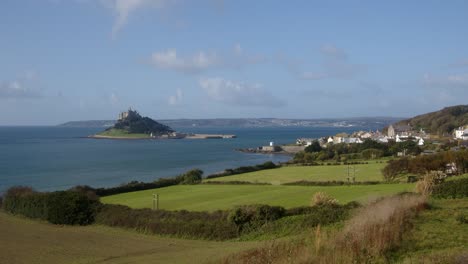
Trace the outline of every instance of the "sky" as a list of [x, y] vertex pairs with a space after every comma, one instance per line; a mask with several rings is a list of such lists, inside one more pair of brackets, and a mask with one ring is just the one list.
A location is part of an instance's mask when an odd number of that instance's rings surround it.
[[359, 1], [195, 0], [1, 0], [0, 8], [0, 125], [55, 125], [66, 121], [116, 119], [119, 112], [132, 107], [142, 114], [156, 119], [273, 117], [282, 118], [335, 118], [383, 116], [408, 117], [468, 102], [468, 1]]

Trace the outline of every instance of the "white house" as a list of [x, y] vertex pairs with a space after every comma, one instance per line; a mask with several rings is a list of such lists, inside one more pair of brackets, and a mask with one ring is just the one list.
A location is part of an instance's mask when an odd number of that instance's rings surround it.
[[423, 146], [424, 144], [424, 139], [423, 138], [419, 138], [418, 143], [416, 143], [420, 146]]
[[368, 132], [367, 132], [363, 134], [362, 133], [361, 138], [368, 139], [366, 138], [371, 138], [372, 136], [372, 134]]
[[455, 130], [455, 139], [457, 139], [468, 140], [468, 129], [465, 129], [466, 125], [465, 127], [461, 127]]

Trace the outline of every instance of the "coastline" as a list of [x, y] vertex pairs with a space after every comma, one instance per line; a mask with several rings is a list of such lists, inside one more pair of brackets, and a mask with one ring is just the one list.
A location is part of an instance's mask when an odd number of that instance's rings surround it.
[[132, 137], [114, 136], [96, 135], [90, 135], [85, 138], [96, 139], [108, 139], [125, 140], [140, 140], [155, 139], [151, 137], [150, 136], [146, 137]]
[[138, 140], [159, 139], [226, 139], [237, 138], [237, 136], [232, 134], [188, 134], [182, 137], [174, 137], [164, 136], [160, 137], [142, 136], [137, 136], [139, 137], [133, 136], [112, 136], [102, 135], [94, 134], [96, 135], [91, 135], [87, 136], [87, 138], [96, 139], [105, 139], [126, 140]]

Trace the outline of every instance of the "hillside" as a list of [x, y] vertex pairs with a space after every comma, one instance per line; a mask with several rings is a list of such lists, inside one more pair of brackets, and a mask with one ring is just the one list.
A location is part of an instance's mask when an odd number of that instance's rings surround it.
[[417, 130], [421, 128], [425, 130], [426, 132], [436, 134], [448, 134], [458, 127], [463, 126], [468, 124], [468, 105], [458, 105], [456, 106], [446, 107], [441, 110], [424, 114], [408, 119], [397, 122], [395, 125], [410, 125], [413, 129]]
[[174, 132], [174, 130], [168, 126], [162, 124], [155, 121], [148, 117], [142, 117], [138, 112], [133, 110], [130, 110], [121, 114], [121, 118], [111, 127], [107, 128], [102, 134], [115, 133], [116, 131], [123, 134], [144, 134], [148, 135], [152, 133], [155, 136], [167, 135]]

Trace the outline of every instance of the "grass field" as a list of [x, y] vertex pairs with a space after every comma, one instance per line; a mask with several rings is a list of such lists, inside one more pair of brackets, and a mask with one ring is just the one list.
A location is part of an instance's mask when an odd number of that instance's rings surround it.
[[[468, 224], [462, 224], [456, 220], [457, 214], [463, 214], [468, 217], [468, 198], [463, 199], [448, 199], [432, 200], [431, 204], [432, 208], [421, 213], [414, 224], [414, 228], [412, 232], [406, 235], [401, 248], [397, 253], [400, 257], [403, 263], [452, 263], [448, 260], [450, 256], [459, 255], [464, 252], [466, 261], [468, 261]], [[467, 263], [465, 262], [452, 262], [455, 263]]]
[[325, 187], [313, 186], [283, 186], [261, 185], [210, 185], [201, 184], [197, 185], [180, 185], [157, 189], [126, 193], [104, 197], [100, 200], [104, 203], [121, 204], [136, 208], [152, 208], [152, 193], [158, 193], [160, 198], [160, 209], [174, 210], [213, 211], [219, 209], [227, 209], [232, 208], [237, 205], [256, 204], [265, 204], [283, 206], [287, 208], [309, 205], [313, 194], [318, 191], [323, 191], [337, 199], [342, 203], [353, 201], [365, 202], [370, 198], [392, 194], [404, 191], [413, 191], [414, 184], [389, 184], [367, 185], [339, 186], [329, 186]]
[[138, 133], [133, 134], [133, 133], [131, 134], [124, 130], [116, 129], [110, 129], [97, 134], [97, 135], [101, 136], [112, 137], [120, 138], [118, 137], [133, 138], [149, 138], [151, 137], [147, 134], [136, 134]]
[[[348, 165], [324, 165], [322, 166], [289, 166], [276, 169], [263, 170], [255, 172], [217, 178], [212, 179], [212, 181], [237, 181], [260, 182], [270, 183], [276, 185], [303, 180], [310, 181], [347, 181]], [[370, 160], [369, 164], [350, 165], [349, 168], [351, 177], [353, 174], [353, 166], [355, 169], [355, 181], [382, 181], [383, 177], [381, 171], [387, 163], [377, 163]]]
[[259, 242], [218, 242], [187, 240], [167, 238], [139, 234], [135, 232], [112, 228], [97, 226], [58, 226], [14, 216], [0, 212], [0, 263], [98, 263], [202, 263], [215, 260], [227, 255], [259, 245]]

